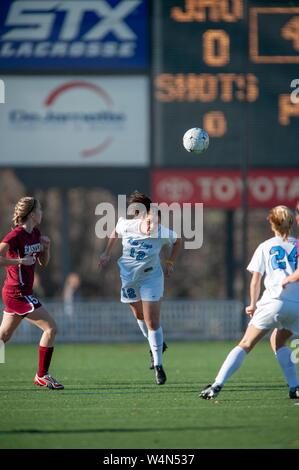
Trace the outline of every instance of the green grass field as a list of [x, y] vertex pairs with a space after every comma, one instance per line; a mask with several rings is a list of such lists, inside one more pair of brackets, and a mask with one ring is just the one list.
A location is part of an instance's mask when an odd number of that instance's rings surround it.
[[37, 346], [7, 344], [6, 351], [6, 364], [0, 364], [0, 448], [43, 448], [154, 449], [165, 448], [176, 449], [221, 448], [299, 448], [299, 400], [288, 400], [287, 389], [280, 371], [267, 342], [260, 344], [246, 360], [242, 368], [227, 384], [216, 402], [198, 399], [198, 391], [214, 377], [219, 366], [234, 343], [214, 342], [169, 343], [169, 348], [164, 357], [168, 381], [164, 386], [155, 386], [153, 372], [148, 369], [148, 348], [146, 344], [84, 345], [56, 345], [51, 372], [65, 384], [65, 391], [54, 391], [33, 387], [32, 382], [35, 371]]

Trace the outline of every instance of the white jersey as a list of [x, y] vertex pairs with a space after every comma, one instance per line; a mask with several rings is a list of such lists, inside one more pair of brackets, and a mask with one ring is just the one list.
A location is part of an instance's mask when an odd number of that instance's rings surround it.
[[160, 254], [161, 248], [165, 245], [171, 245], [175, 243], [177, 236], [175, 232], [159, 224], [158, 237], [153, 237], [143, 234], [140, 230], [141, 219], [126, 219], [121, 216], [116, 226], [116, 232], [122, 239], [123, 253], [118, 262], [121, 277], [128, 279], [132, 281], [140, 280], [147, 277], [147, 273], [156, 274], [163, 274], [160, 261]]
[[256, 250], [247, 268], [251, 272], [258, 272], [265, 276], [264, 282], [265, 288], [262, 299], [275, 299], [295, 301], [299, 302], [299, 282], [289, 284], [283, 289], [281, 285], [284, 278], [294, 272], [297, 267], [297, 240], [291, 236], [286, 240], [276, 236], [261, 243]]

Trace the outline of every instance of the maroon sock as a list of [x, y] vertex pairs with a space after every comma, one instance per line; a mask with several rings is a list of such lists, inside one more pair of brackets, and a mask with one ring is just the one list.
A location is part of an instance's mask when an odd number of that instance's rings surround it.
[[50, 364], [54, 347], [47, 347], [39, 346], [39, 357], [38, 376], [42, 377], [47, 374]]

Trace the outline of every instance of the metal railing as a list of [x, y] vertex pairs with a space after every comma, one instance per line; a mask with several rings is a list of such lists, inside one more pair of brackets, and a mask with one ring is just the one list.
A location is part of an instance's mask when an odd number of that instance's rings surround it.
[[[128, 306], [116, 301], [89, 301], [69, 303], [47, 300], [42, 303], [55, 319], [58, 326], [57, 342], [118, 342], [145, 341]], [[167, 300], [162, 303], [162, 323], [166, 340], [208, 340], [215, 339], [223, 340], [240, 338], [242, 330], [242, 302], [230, 300], [208, 300], [204, 301], [184, 300]], [[40, 330], [26, 321], [22, 321], [11, 341], [17, 343], [33, 343], [38, 342], [41, 334]]]

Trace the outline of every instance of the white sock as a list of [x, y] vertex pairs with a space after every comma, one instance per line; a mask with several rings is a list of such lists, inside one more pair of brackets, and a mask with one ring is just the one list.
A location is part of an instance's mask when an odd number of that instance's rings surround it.
[[232, 374], [238, 370], [247, 354], [243, 348], [236, 346], [228, 355], [219, 371], [217, 376], [213, 385], [214, 386], [218, 385], [223, 386], [224, 384], [229, 378]]
[[144, 320], [141, 320], [137, 319], [137, 322], [140, 329], [142, 333], [145, 337], [146, 338], [148, 338], [148, 330], [146, 324]]
[[276, 358], [280, 365], [289, 387], [297, 387], [298, 385], [298, 381], [296, 365], [292, 362], [291, 357], [292, 352], [289, 348], [285, 346], [277, 350], [275, 354]]
[[163, 331], [161, 326], [156, 330], [148, 330], [148, 339], [153, 356], [154, 362], [154, 366], [161, 365], [162, 365], [162, 361], [163, 339]]

